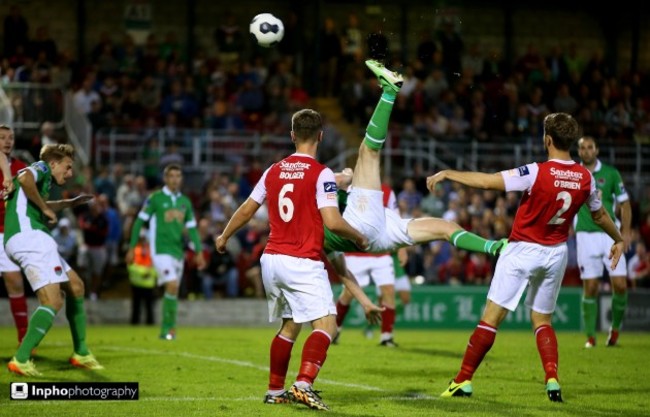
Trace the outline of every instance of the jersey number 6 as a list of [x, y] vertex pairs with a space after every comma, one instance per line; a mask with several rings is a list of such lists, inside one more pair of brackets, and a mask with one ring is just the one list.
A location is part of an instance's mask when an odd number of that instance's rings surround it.
[[294, 184], [289, 183], [284, 185], [280, 191], [279, 196], [278, 202], [279, 214], [281, 218], [284, 222], [288, 222], [292, 219], [294, 212], [294, 205], [292, 201], [286, 194], [294, 191]]

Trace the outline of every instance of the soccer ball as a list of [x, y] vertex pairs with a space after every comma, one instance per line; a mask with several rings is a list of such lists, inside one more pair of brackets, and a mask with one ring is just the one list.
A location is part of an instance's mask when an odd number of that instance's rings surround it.
[[284, 29], [283, 22], [272, 14], [270, 13], [261, 13], [254, 17], [251, 22], [249, 28], [250, 33], [258, 44], [263, 47], [270, 47], [275, 45], [281, 41], [284, 35]]

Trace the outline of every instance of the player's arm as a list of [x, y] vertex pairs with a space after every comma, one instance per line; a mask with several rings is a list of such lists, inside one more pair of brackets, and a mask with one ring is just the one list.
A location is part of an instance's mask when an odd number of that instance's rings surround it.
[[155, 209], [155, 204], [152, 200], [152, 196], [151, 195], [147, 197], [132, 226], [129, 243], [129, 248], [125, 256], [125, 260], [128, 265], [132, 264], [134, 259], [135, 254], [134, 250], [140, 239], [140, 232], [143, 224], [148, 222]]
[[629, 249], [632, 239], [632, 231], [631, 227], [632, 219], [632, 210], [629, 198], [628, 200], [619, 203], [621, 220], [621, 233], [623, 237], [625, 244], [625, 252]]
[[41, 196], [37, 187], [37, 179], [35, 176], [35, 169], [29, 168], [21, 171], [18, 176], [18, 182], [21, 188], [29, 200], [38, 207], [49, 220], [49, 224], [56, 224], [57, 220], [57, 217], [53, 210], [48, 206], [46, 201]]
[[0, 152], [3, 155], [0, 155], [0, 170], [3, 175], [3, 183], [2, 185], [4, 189], [5, 193], [9, 193], [13, 191], [14, 187], [13, 179], [8, 158], [6, 154]]
[[372, 324], [378, 324], [381, 320], [381, 314], [385, 309], [376, 305], [370, 300], [358, 283], [356, 279], [349, 269], [347, 269], [344, 256], [342, 253], [338, 253], [330, 260], [324, 252], [320, 255], [327, 268], [328, 263], [338, 276], [345, 287], [362, 306], [364, 310], [367, 321]]
[[350, 225], [341, 215], [337, 207], [327, 206], [329, 207], [321, 207], [320, 210], [324, 225], [332, 232], [340, 236], [353, 241], [362, 250], [368, 248], [368, 242], [367, 238]]
[[621, 256], [624, 252], [625, 247], [625, 243], [620, 231], [607, 212], [604, 207], [601, 206], [597, 211], [592, 211], [591, 213], [593, 221], [607, 233], [614, 241], [614, 243], [610, 251], [609, 259], [611, 260], [611, 268], [614, 269], [618, 263]]
[[505, 191], [505, 182], [500, 172], [491, 174], [486, 173], [465, 171], [447, 170], [443, 170], [427, 178], [427, 187], [430, 192], [434, 192], [437, 184], [445, 180], [453, 181], [473, 188], [486, 189], [490, 189], [500, 191]]
[[249, 197], [234, 213], [223, 231], [215, 240], [215, 247], [218, 252], [223, 253], [225, 252], [228, 239], [250, 221], [261, 205], [260, 203]]
[[71, 199], [58, 200], [52, 201], [47, 201], [47, 205], [51, 209], [56, 212], [67, 208], [71, 208], [86, 204], [93, 200], [94, 196], [90, 194], [80, 194], [80, 195]]

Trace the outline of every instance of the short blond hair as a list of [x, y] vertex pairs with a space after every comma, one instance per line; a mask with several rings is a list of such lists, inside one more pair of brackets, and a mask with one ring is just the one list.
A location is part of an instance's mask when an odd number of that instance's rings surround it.
[[66, 157], [68, 157], [74, 160], [75, 151], [73, 146], [69, 144], [47, 144], [49, 145], [44, 145], [41, 149], [39, 156], [40, 159], [46, 162], [55, 161], [60, 161]]

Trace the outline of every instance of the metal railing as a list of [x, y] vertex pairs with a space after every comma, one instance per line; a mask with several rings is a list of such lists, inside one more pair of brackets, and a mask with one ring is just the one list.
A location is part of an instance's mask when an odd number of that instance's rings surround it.
[[[265, 136], [253, 131], [243, 132], [232, 132], [204, 129], [177, 129], [172, 132], [163, 129], [130, 131], [114, 129], [98, 131], [94, 144], [94, 164], [111, 166], [120, 161], [130, 172], [141, 173], [145, 165], [145, 147], [155, 147], [162, 155], [170, 143], [175, 143], [188, 171], [198, 173], [207, 178], [215, 172], [229, 172], [240, 162], [256, 158], [267, 163], [284, 156], [293, 151], [293, 145], [287, 136]], [[398, 140], [389, 136], [384, 149], [383, 175], [398, 178], [414, 174], [417, 169], [426, 174], [449, 168], [463, 170], [479, 170], [490, 172], [511, 168], [535, 161], [543, 161], [547, 157], [540, 139], [532, 138], [479, 141], [468, 138], [436, 139], [425, 136], [402, 135]], [[622, 144], [600, 143], [600, 159], [613, 164], [621, 171], [628, 189], [635, 196], [640, 196], [644, 186], [650, 185], [650, 146], [637, 143]], [[343, 169], [359, 150], [355, 147], [340, 153], [325, 163], [335, 170]]]

